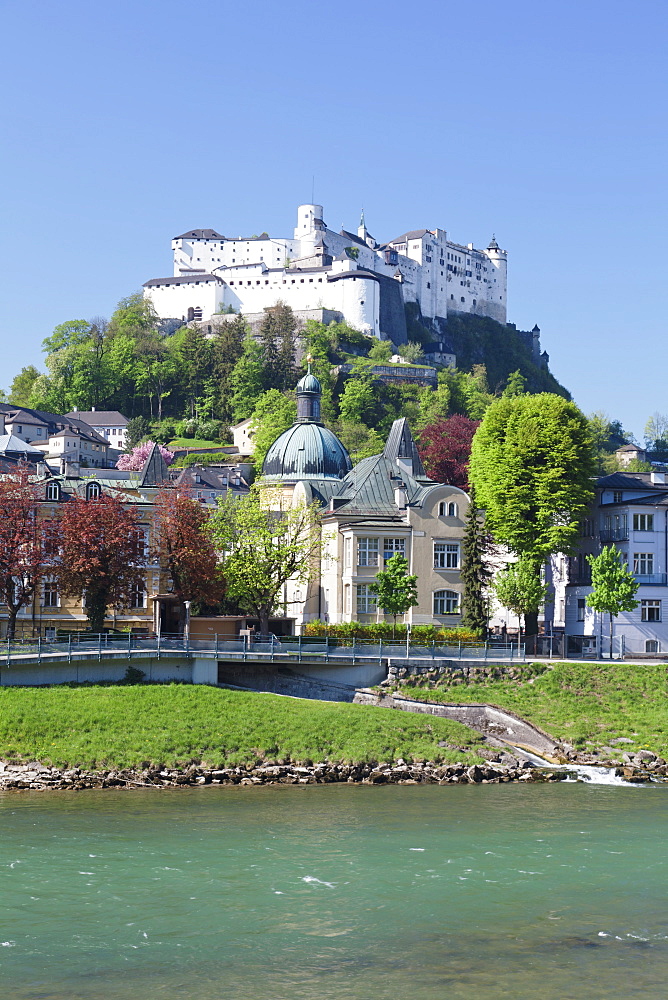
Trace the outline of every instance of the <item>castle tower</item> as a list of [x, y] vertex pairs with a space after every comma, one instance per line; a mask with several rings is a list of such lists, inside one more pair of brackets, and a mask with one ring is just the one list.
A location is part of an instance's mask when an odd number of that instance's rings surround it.
[[489, 290], [488, 299], [487, 314], [505, 325], [507, 318], [507, 251], [500, 248], [493, 234], [485, 252], [493, 268], [492, 274], [496, 281]]

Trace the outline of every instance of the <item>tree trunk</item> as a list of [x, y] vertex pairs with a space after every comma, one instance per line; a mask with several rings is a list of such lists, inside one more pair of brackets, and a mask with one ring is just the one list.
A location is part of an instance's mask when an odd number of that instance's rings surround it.
[[95, 635], [103, 632], [107, 608], [107, 595], [106, 591], [99, 591], [87, 599], [86, 604], [86, 612], [88, 619], [90, 629]]
[[269, 633], [269, 613], [267, 609], [260, 609], [258, 613], [259, 625], [259, 631], [262, 636], [267, 636]]
[[528, 641], [529, 639], [538, 635], [538, 612], [532, 612], [524, 614], [525, 641]]
[[18, 608], [13, 608], [8, 605], [7, 633], [7, 640], [14, 640], [16, 629], [16, 621], [18, 610]]
[[611, 661], [613, 658], [613, 615], [611, 612], [609, 618], [610, 648], [610, 652], [609, 657]]

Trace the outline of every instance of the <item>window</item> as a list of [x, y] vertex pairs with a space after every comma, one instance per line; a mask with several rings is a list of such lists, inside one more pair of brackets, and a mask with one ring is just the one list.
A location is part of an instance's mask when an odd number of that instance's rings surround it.
[[641, 600], [641, 622], [657, 622], [661, 621], [661, 600]]
[[370, 585], [359, 585], [356, 587], [357, 601], [357, 615], [371, 614], [375, 614], [377, 607], [377, 598], [375, 594], [371, 592]]
[[577, 621], [581, 622], [585, 622], [586, 608], [586, 598], [577, 598]]
[[459, 566], [459, 543], [434, 542], [434, 567], [437, 569], [457, 569]]
[[378, 566], [379, 542], [378, 538], [358, 538], [358, 550], [357, 566]]
[[86, 485], [86, 500], [94, 500], [100, 498], [101, 489], [99, 483], [93, 482]]
[[439, 516], [458, 517], [458, 505], [454, 502], [444, 502], [439, 503]]
[[42, 549], [45, 558], [50, 560], [59, 554], [59, 535], [57, 522], [51, 521], [43, 522]]
[[621, 491], [613, 491], [613, 503], [621, 503], [623, 500], [623, 492]]
[[405, 538], [385, 538], [383, 548], [383, 557], [386, 562], [389, 559], [394, 555], [398, 553], [405, 556]]
[[344, 542], [344, 569], [351, 569], [351, 557], [352, 539], [349, 537], [345, 537]]
[[657, 640], [645, 640], [645, 653], [659, 653], [659, 644]]
[[633, 529], [636, 531], [653, 531], [653, 514], [633, 514]]
[[444, 615], [457, 613], [459, 609], [459, 596], [455, 591], [448, 590], [435, 591], [433, 597], [433, 611], [434, 615]]
[[143, 586], [139, 586], [133, 589], [129, 606], [132, 609], [139, 609], [145, 607], [146, 594]]
[[633, 573], [639, 575], [651, 575], [653, 572], [653, 553], [640, 552], [633, 555]]
[[42, 603], [43, 607], [58, 607], [60, 602], [58, 593], [57, 584], [55, 581], [48, 581], [44, 583], [43, 590], [43, 598]]
[[47, 483], [46, 490], [46, 501], [60, 501], [60, 487], [58, 483], [52, 483]]

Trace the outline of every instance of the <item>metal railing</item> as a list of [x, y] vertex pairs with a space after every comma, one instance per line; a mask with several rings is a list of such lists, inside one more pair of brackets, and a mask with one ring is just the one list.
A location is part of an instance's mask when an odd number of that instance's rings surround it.
[[427, 664], [441, 660], [524, 661], [525, 647], [517, 642], [462, 642], [450, 645], [376, 641], [355, 639], [347, 640], [330, 638], [284, 637], [225, 639], [218, 636], [202, 639], [166, 635], [146, 636], [95, 634], [79, 632], [60, 639], [22, 638], [7, 639], [4, 644], [4, 658], [7, 668], [13, 662], [25, 664], [64, 660], [126, 659], [171, 656], [204, 656], [235, 660], [264, 660], [288, 662], [319, 662], [350, 663], [395, 660], [420, 661]]

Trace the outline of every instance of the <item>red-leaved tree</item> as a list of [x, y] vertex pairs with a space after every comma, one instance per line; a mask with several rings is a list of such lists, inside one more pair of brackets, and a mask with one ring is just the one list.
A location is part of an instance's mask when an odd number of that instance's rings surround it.
[[159, 492], [155, 504], [155, 556], [162, 569], [170, 574], [174, 593], [182, 602], [188, 600], [214, 605], [223, 596], [224, 586], [215, 550], [207, 530], [209, 515], [206, 506], [194, 499], [187, 490], [166, 487]]
[[8, 613], [7, 628], [7, 637], [11, 639], [15, 634], [17, 616], [22, 607], [30, 605], [43, 577], [49, 571], [44, 561], [41, 529], [38, 518], [39, 505], [43, 497], [43, 486], [40, 490], [32, 481], [28, 467], [18, 466], [16, 470], [4, 475], [0, 481], [0, 602], [6, 605]]
[[428, 475], [437, 482], [456, 486], [464, 490], [468, 489], [468, 467], [473, 437], [480, 422], [459, 414], [456, 414], [426, 426], [419, 435], [418, 442], [419, 452]]
[[96, 499], [73, 498], [65, 504], [60, 523], [60, 562], [57, 568], [60, 591], [65, 595], [84, 597], [87, 617], [92, 631], [99, 634], [103, 629], [108, 607], [126, 608], [132, 606], [135, 597], [145, 586], [144, 568], [146, 561], [144, 536], [135, 510], [125, 508], [121, 501], [107, 494], [102, 494]]

